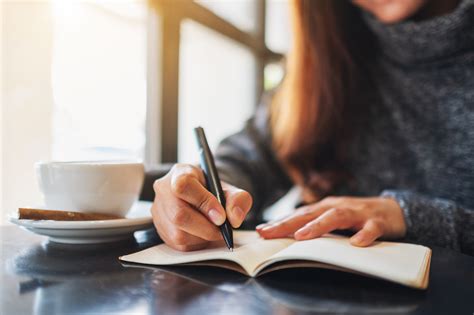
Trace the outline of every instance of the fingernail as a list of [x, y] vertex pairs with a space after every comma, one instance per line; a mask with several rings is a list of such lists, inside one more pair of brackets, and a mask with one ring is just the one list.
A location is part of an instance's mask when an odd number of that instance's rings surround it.
[[267, 226], [262, 229], [263, 232], [271, 230], [273, 227], [271, 226]]
[[208, 215], [212, 222], [217, 225], [221, 225], [224, 223], [225, 219], [221, 214], [220, 212], [219, 212], [215, 209], [211, 209], [210, 211], [209, 209]]
[[302, 228], [296, 232], [297, 236], [300, 237], [305, 237], [309, 235], [310, 233], [310, 228], [306, 227], [304, 227]]
[[267, 223], [262, 223], [264, 224], [261, 224], [257, 226], [256, 225], [256, 229], [263, 229], [266, 225], [267, 227]]
[[363, 241], [363, 237], [361, 235], [357, 235], [353, 237], [352, 238], [352, 242], [355, 244], [361, 244]]
[[234, 215], [238, 218], [242, 220], [244, 219], [245, 215], [243, 211], [240, 207], [234, 207], [233, 210]]

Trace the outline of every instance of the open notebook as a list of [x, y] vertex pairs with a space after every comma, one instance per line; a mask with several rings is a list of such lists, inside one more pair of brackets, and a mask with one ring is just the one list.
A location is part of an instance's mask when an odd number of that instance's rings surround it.
[[133, 254], [120, 257], [120, 260], [128, 262], [153, 265], [177, 265], [187, 264], [213, 266], [231, 269], [252, 277], [280, 269], [302, 267], [314, 267], [335, 269], [383, 279], [420, 289], [426, 289], [428, 284], [431, 250], [426, 247], [412, 244], [389, 242], [377, 242], [373, 245], [365, 248], [351, 246], [347, 237], [328, 234], [320, 238], [304, 241], [296, 241], [292, 239], [283, 239], [265, 240], [260, 238], [255, 231], [234, 231], [234, 252], [229, 251], [222, 242], [218, 242], [203, 250], [188, 252], [176, 251], [164, 244], [158, 245]]

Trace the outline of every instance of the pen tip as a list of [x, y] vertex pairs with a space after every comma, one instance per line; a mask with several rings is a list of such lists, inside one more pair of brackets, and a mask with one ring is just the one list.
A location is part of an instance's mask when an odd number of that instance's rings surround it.
[[233, 247], [230, 247], [229, 249], [232, 253], [233, 251]]

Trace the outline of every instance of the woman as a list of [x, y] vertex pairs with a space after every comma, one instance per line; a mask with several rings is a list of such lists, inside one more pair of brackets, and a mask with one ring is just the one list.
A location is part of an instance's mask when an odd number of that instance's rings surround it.
[[293, 237], [298, 240], [315, 238], [334, 230], [352, 230], [356, 233], [349, 239], [354, 246], [368, 246], [377, 239], [401, 239], [451, 248], [474, 255], [474, 1], [420, 0], [373, 0], [333, 1], [294, 0], [292, 4], [293, 42], [285, 81], [268, 106], [262, 105], [243, 131], [224, 140], [217, 150], [216, 159], [227, 197], [227, 209], [223, 209], [212, 195], [206, 191], [202, 172], [193, 165], [177, 165], [154, 185], [156, 196], [152, 211], [155, 225], [162, 239], [169, 245], [179, 250], [193, 250], [205, 247], [208, 242], [222, 238], [217, 227], [227, 218], [236, 229], [245, 220], [260, 221], [261, 210], [283, 195], [294, 183], [302, 188], [304, 205], [283, 220], [257, 226], [257, 231], [263, 238]]

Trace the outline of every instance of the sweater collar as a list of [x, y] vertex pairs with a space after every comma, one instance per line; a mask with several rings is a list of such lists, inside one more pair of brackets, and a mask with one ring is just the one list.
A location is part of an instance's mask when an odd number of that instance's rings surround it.
[[403, 64], [423, 63], [437, 61], [447, 58], [452, 57], [467, 51], [474, 51], [474, 0], [462, 0], [454, 11], [449, 14], [422, 21], [406, 21], [395, 24], [384, 24], [379, 21], [369, 13], [364, 13], [364, 17], [369, 27], [374, 33], [379, 42], [383, 53], [396, 62]]

